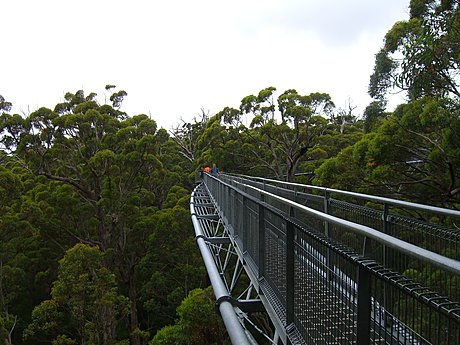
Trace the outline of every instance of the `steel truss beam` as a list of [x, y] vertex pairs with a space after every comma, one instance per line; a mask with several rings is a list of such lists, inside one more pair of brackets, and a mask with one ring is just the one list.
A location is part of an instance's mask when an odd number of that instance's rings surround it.
[[204, 185], [200, 184], [196, 187], [191, 196], [190, 207], [192, 222], [195, 232], [195, 239], [204, 261], [214, 292], [216, 300], [216, 307], [223, 320], [231, 340], [233, 344], [258, 344], [250, 332], [257, 332], [272, 344], [278, 344], [279, 335], [277, 331], [272, 337], [250, 318], [250, 314], [254, 313], [267, 312], [257, 292], [259, 289], [254, 287], [251, 279], [244, 283], [240, 278], [244, 275], [244, 263], [240, 256], [234, 243], [218, 214], [217, 210]]

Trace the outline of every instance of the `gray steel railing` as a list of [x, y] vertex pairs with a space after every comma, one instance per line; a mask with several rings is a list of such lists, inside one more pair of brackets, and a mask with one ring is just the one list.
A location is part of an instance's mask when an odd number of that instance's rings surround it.
[[284, 343], [343, 344], [460, 344], [460, 304], [429, 289], [420, 283], [394, 270], [329, 236], [326, 230], [357, 235], [385, 246], [396, 252], [403, 252], [405, 257], [430, 265], [443, 272], [449, 272], [454, 279], [460, 277], [460, 262], [401, 240], [365, 225], [358, 224], [333, 216], [236, 180], [222, 181], [207, 174], [204, 181], [223, 221], [246, 264], [245, 268], [254, 285], [268, 303], [267, 310], [275, 325], [281, 325], [279, 331]]
[[[446, 209], [375, 196], [314, 186], [291, 183], [255, 177], [250, 178], [242, 175], [224, 177], [254, 186], [331, 215], [379, 230], [383, 233], [428, 250], [456, 260], [460, 260], [460, 229], [456, 224], [460, 223], [460, 211]], [[396, 251], [379, 241], [372, 241], [368, 237], [342, 231], [326, 222], [324, 232], [329, 237], [346, 245], [389, 268], [404, 273], [413, 279], [455, 300], [460, 300], [460, 289], [456, 283], [451, 282], [457, 279], [455, 275], [425, 264], [423, 260], [414, 260], [408, 257], [404, 252]], [[306, 223], [312, 225], [313, 219], [303, 219]], [[317, 223], [315, 227], [320, 228]], [[322, 194], [312, 194], [316, 192]]]
[[460, 217], [460, 211], [421, 204], [395, 199], [388, 198], [367, 194], [353, 192], [318, 186], [295, 183], [264, 178], [238, 174], [227, 174], [235, 179], [240, 178], [247, 182], [251, 180], [254, 181], [258, 181], [265, 184], [270, 184], [282, 186], [298, 187], [299, 188], [319, 191], [324, 194], [330, 194], [335, 193], [340, 195], [353, 197], [382, 204], [386, 204], [430, 212], [448, 216], [452, 216], [457, 218]]

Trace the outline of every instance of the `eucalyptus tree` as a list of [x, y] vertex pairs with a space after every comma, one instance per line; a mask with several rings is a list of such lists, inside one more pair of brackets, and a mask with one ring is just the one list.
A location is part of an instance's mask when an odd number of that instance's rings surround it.
[[14, 302], [21, 296], [25, 289], [23, 285], [26, 273], [24, 267], [19, 267], [12, 262], [17, 256], [16, 246], [12, 245], [11, 240], [12, 234], [8, 235], [7, 230], [13, 231], [15, 219], [11, 211], [11, 205], [15, 204], [20, 197], [21, 189], [21, 181], [17, 176], [0, 164], [0, 263], [0, 342], [7, 345], [13, 345], [13, 334], [17, 328], [18, 316], [18, 309], [14, 309]]
[[175, 324], [166, 326], [159, 330], [149, 345], [169, 345], [173, 344], [178, 345], [223, 344], [229, 343], [229, 339], [222, 321], [214, 310], [214, 297], [212, 287], [204, 289], [193, 289], [177, 308], [177, 319]]
[[5, 99], [1, 94], [0, 97], [0, 112], [8, 112], [10, 111], [12, 107], [12, 103], [5, 100]]
[[[40, 216], [40, 231], [43, 235], [54, 232], [54, 240], [66, 249], [73, 243], [82, 243], [98, 246], [102, 252], [107, 253], [104, 259], [105, 265], [116, 273], [122, 288], [132, 302], [128, 330], [134, 334], [131, 338], [131, 344], [140, 344], [140, 339], [137, 332], [140, 324], [138, 317], [138, 286], [134, 269], [149, 249], [144, 245], [153, 230], [145, 226], [147, 220], [162, 208], [171, 187], [186, 180], [182, 176], [182, 172], [172, 166], [178, 162], [173, 153], [178, 149], [164, 130], [158, 130], [155, 121], [144, 115], [129, 116], [118, 109], [125, 94], [121, 91], [113, 93], [112, 105], [97, 103], [94, 92], [85, 97], [84, 91], [80, 90], [75, 93], [66, 93], [64, 102], [57, 104], [54, 109], [40, 108], [24, 119], [14, 115], [2, 115], [0, 130], [3, 146], [8, 148], [12, 156], [31, 174], [48, 182], [39, 188], [50, 188], [50, 193], [40, 195], [42, 205], [49, 205], [47, 214], [37, 209]], [[56, 212], [61, 212], [60, 221], [56, 223]]]
[[410, 0], [410, 20], [397, 22], [386, 34], [383, 47], [376, 55], [374, 71], [370, 78], [369, 92], [372, 97], [383, 99], [387, 93], [394, 87], [398, 90], [407, 91], [410, 100], [425, 96], [450, 97], [460, 97], [460, 92], [458, 83], [460, 56], [460, 48], [458, 43], [460, 39], [460, 3], [456, 0]]
[[[42, 300], [47, 297], [51, 283], [55, 277], [57, 261], [63, 254], [72, 241], [67, 235], [67, 231], [71, 226], [69, 222], [68, 206], [76, 201], [69, 190], [63, 190], [54, 182], [47, 183], [45, 178], [33, 175], [18, 158], [11, 154], [3, 155], [2, 162], [0, 166], [0, 320], [0, 338], [2, 343], [13, 344], [21, 344], [23, 331], [30, 319], [30, 314], [34, 306]], [[81, 215], [80, 224], [84, 228], [86, 215]]]
[[[324, 93], [313, 93], [309, 95], [299, 95], [296, 90], [290, 89], [281, 94], [275, 103], [274, 96], [275, 87], [270, 87], [260, 91], [258, 95], [250, 95], [243, 98], [239, 109], [226, 108], [219, 114], [225, 124], [230, 125], [238, 132], [243, 143], [242, 148], [249, 152], [253, 167], [261, 166], [266, 169], [265, 174], [273, 175], [277, 178], [292, 181], [297, 170], [299, 163], [303, 161], [313, 161], [325, 156], [326, 152], [319, 147], [319, 139], [324, 132], [329, 122], [327, 118], [332, 112], [334, 105], [329, 95]], [[252, 119], [249, 128], [243, 124], [243, 116], [248, 116]], [[277, 106], [281, 119], [277, 117]]]
[[366, 133], [372, 132], [374, 130], [378, 128], [382, 121], [384, 119], [390, 115], [390, 113], [385, 111], [386, 106], [386, 102], [381, 100], [377, 100], [371, 102], [365, 109], [363, 115], [364, 124], [363, 128]]
[[329, 95], [324, 93], [312, 93], [309, 95], [299, 95], [296, 90], [292, 89], [286, 91], [278, 97], [278, 104], [282, 119], [280, 126], [282, 130], [279, 136], [276, 140], [285, 158], [286, 180], [292, 181], [296, 172], [298, 164], [302, 161], [313, 161], [327, 156], [326, 152], [320, 145], [320, 138], [324, 134], [329, 122], [327, 118], [331, 116], [334, 105]]
[[180, 154], [185, 158], [191, 163], [194, 164], [196, 163], [198, 147], [197, 146], [197, 142], [199, 137], [202, 133], [204, 129], [209, 118], [209, 113], [202, 109], [200, 115], [192, 120], [192, 122], [187, 122], [182, 119], [181, 122], [175, 125], [171, 132], [172, 138], [175, 142], [180, 148]]
[[117, 325], [129, 312], [130, 300], [118, 293], [116, 277], [104, 264], [104, 254], [96, 247], [83, 244], [77, 244], [66, 252], [65, 256], [60, 260], [58, 278], [53, 284], [51, 292], [51, 299], [42, 301], [32, 312], [32, 321], [24, 333], [26, 339], [32, 338], [37, 342], [69, 343], [90, 344], [117, 344]]
[[174, 321], [175, 315], [175, 309], [194, 287], [204, 286], [206, 274], [200, 253], [196, 249], [189, 213], [189, 201], [190, 191], [180, 186], [175, 186], [170, 189], [162, 210], [157, 211], [152, 217], [145, 218], [143, 226], [152, 230], [144, 245], [148, 251], [136, 268], [135, 273], [138, 281], [143, 282], [139, 291], [139, 300], [142, 306], [140, 315], [146, 320], [145, 324], [147, 329], [153, 332]]
[[322, 165], [316, 172], [316, 183], [324, 186], [349, 189], [407, 199], [420, 202], [458, 208], [460, 201], [460, 150], [460, 108], [454, 101], [444, 98], [425, 97], [398, 107], [393, 114], [388, 115], [377, 129], [367, 134], [359, 141]]
[[[377, 53], [374, 71], [370, 79], [369, 94], [379, 100], [370, 104], [365, 112], [365, 130], [376, 132], [369, 150], [369, 161], [373, 183], [384, 187], [381, 193], [390, 193], [416, 199], [421, 201], [425, 198], [434, 203], [445, 203], [458, 202], [458, 169], [456, 139], [458, 135], [458, 115], [460, 91], [458, 83], [459, 79], [460, 47], [458, 43], [460, 39], [460, 3], [455, 0], [411, 0], [409, 20], [395, 23], [385, 36], [384, 47]], [[399, 107], [393, 114], [385, 113], [385, 95], [393, 89], [407, 92], [409, 103]]]

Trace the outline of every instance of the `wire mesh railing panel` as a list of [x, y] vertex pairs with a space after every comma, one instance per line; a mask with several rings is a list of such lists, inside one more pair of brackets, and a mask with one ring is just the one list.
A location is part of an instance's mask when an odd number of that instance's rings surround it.
[[325, 228], [324, 221], [315, 217], [314, 217], [307, 213], [296, 210], [294, 213], [295, 218], [297, 219], [298, 223], [309, 229], [313, 232], [324, 234], [325, 230]]
[[383, 212], [379, 210], [374, 209], [353, 204], [348, 202], [333, 199], [329, 199], [329, 210], [328, 214], [357, 223], [363, 225], [371, 227], [375, 229], [383, 231], [383, 217], [382, 219]]
[[[296, 194], [294, 191], [282, 188], [277, 188], [271, 191], [271, 192], [281, 197], [293, 200], [293, 201], [297, 201], [296, 198]], [[268, 188], [267, 189], [268, 191]]]
[[[327, 196], [328, 213], [381, 231], [385, 231], [384, 227], [385, 221], [397, 223], [406, 222], [411, 226], [416, 226], [421, 231], [414, 231], [413, 240], [409, 240], [409, 242], [435, 252], [458, 260], [460, 256], [459, 250], [460, 242], [460, 228], [455, 225], [456, 221], [451, 217], [439, 216], [420, 205], [420, 209], [411, 210], [402, 206], [391, 206], [392, 199], [387, 199], [389, 203], [366, 200], [366, 195], [355, 194], [355, 196], [341, 195], [341, 191], [335, 190], [331, 192], [324, 188], [322, 192]], [[246, 183], [270, 192], [314, 209], [324, 211], [324, 203], [326, 196], [304, 192], [317, 187], [302, 185], [295, 185], [281, 181], [263, 182], [247, 179], [239, 178], [240, 183]], [[385, 205], [389, 206], [389, 211], [384, 218], [384, 213], [383, 209]], [[329, 196], [331, 194], [340, 197], [340, 200]], [[405, 218], [400, 213], [411, 216]], [[423, 232], [424, 236], [414, 235]], [[364, 206], [369, 204], [374, 206]], [[396, 232], [393, 236], [398, 236]], [[402, 236], [397, 238], [404, 239]]]
[[278, 210], [284, 213], [284, 214], [289, 215], [290, 209], [290, 207], [283, 202], [277, 198], [273, 198], [269, 196], [265, 196], [265, 201], [272, 206]]
[[343, 279], [343, 273], [337, 268], [337, 264], [343, 265], [344, 261], [326, 247], [305, 232], [299, 231], [295, 246], [296, 255], [295, 266], [295, 303], [294, 312], [296, 316], [296, 325], [307, 344], [354, 344], [356, 340], [356, 314], [353, 302], [356, 298], [355, 286], [350, 284], [351, 280]]
[[237, 192], [234, 190], [229, 190], [228, 201], [228, 206], [224, 211], [227, 215], [228, 213], [229, 224], [233, 225], [234, 232], [234, 236], [238, 236], [239, 237], [242, 230], [242, 228], [238, 226], [237, 219], [238, 221], [237, 204]]
[[441, 269], [431, 264], [427, 263], [422, 260], [418, 260], [411, 257], [402, 252], [389, 248], [388, 251], [388, 267], [419, 283], [423, 284], [438, 293], [449, 298], [454, 301], [460, 301], [460, 277], [457, 275]]
[[[424, 220], [402, 216], [392, 213], [403, 211], [397, 208], [389, 208], [386, 214], [384, 210], [361, 206], [363, 199], [356, 204], [348, 201], [327, 198], [327, 213], [346, 220], [373, 228], [420, 247], [456, 260], [460, 260], [460, 230], [453, 227], [449, 228], [438, 224], [431, 224]], [[375, 241], [370, 240], [351, 231], [347, 231], [331, 226], [329, 234], [334, 240], [343, 243], [356, 251], [398, 272], [406, 274], [411, 278], [425, 284], [439, 292], [448, 296], [454, 300], [460, 300], [460, 290], [457, 276], [427, 266], [422, 262], [416, 262], [412, 259], [407, 258], [404, 253], [396, 252]], [[317, 210], [325, 211], [324, 196], [298, 192], [288, 184], [279, 183], [277, 187], [264, 184], [264, 189]], [[309, 227], [323, 231], [318, 220], [301, 216], [297, 216], [302, 223]], [[273, 205], [286, 213], [290, 210], [280, 202]]]
[[460, 344], [460, 304], [453, 302], [425, 287], [401, 275], [388, 272], [383, 274], [374, 271], [372, 287], [373, 298], [371, 318], [372, 322], [372, 338], [375, 343], [392, 344], [412, 344], [416, 345], [435, 344]]
[[[361, 206], [338, 200], [330, 199], [328, 203], [328, 214], [359, 224], [371, 227], [371, 228], [383, 231], [383, 212], [381, 211]], [[385, 249], [383, 245], [377, 242], [356, 234], [356, 232], [344, 230], [335, 226], [331, 226], [330, 236], [336, 241], [347, 246], [371, 259], [375, 260], [380, 263], [385, 264]]]
[[357, 233], [340, 225], [333, 224], [329, 224], [329, 232], [328, 237], [335, 242], [347, 247], [353, 250], [354, 252], [363, 254], [363, 252], [366, 240], [365, 241], [365, 236]]
[[312, 208], [319, 211], [324, 211], [324, 203], [325, 197], [323, 196], [316, 195], [304, 193], [300, 192], [301, 193], [297, 193], [297, 198], [298, 202], [307, 207]]
[[248, 253], [254, 263], [255, 267], [253, 267], [255, 273], [259, 272], [258, 271], [259, 263], [259, 227], [258, 229], [259, 222], [258, 205], [254, 202], [248, 199], [246, 199], [243, 212], [243, 216], [246, 220], [244, 224], [246, 234], [245, 235], [245, 249]]
[[392, 214], [387, 218], [390, 225], [391, 223], [391, 233], [392, 235], [405, 241], [411, 243], [418, 245], [426, 249], [460, 261], [460, 229], [450, 229], [438, 224], [429, 224], [421, 220]]
[[[419, 220], [398, 216], [391, 215], [389, 218], [389, 224], [390, 234], [407, 242], [415, 244], [421, 247], [451, 258], [456, 260], [460, 260], [460, 231], [454, 231], [445, 228], [439, 225], [427, 224]], [[449, 272], [443, 271], [426, 264], [422, 261], [405, 258], [398, 260], [392, 260], [392, 264], [398, 271], [403, 272], [411, 278], [426, 285], [442, 294], [447, 296], [456, 301], [460, 301], [460, 277]]]
[[244, 201], [242, 195], [238, 194], [239, 193], [234, 193], [234, 195], [232, 195], [233, 204], [232, 211], [233, 215], [233, 219], [232, 224], [234, 228], [238, 229], [237, 232], [244, 246], [246, 248], [246, 244], [244, 240], [246, 232], [246, 230], [244, 227], [244, 219], [243, 215], [244, 207]]
[[267, 212], [265, 219], [265, 253], [264, 258], [265, 266], [265, 270], [264, 274], [266, 279], [277, 296], [280, 301], [285, 305], [286, 297], [286, 231], [283, 220], [280, 216]]

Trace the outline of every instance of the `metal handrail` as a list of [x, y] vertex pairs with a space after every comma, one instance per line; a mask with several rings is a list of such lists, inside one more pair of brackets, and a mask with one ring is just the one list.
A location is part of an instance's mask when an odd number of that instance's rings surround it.
[[271, 183], [289, 185], [295, 187], [307, 188], [324, 192], [325, 193], [334, 193], [358, 198], [390, 205], [431, 212], [448, 216], [459, 217], [460, 219], [460, 211], [433, 206], [399, 200], [383, 197], [336, 189], [324, 187], [282, 181], [240, 174], [226, 174], [232, 176], [241, 177], [246, 179], [267, 182]]
[[[314, 216], [330, 223], [344, 227], [354, 232], [371, 238], [380, 243], [403, 252], [410, 256], [432, 264], [435, 266], [451, 272], [460, 276], [460, 261], [455, 260], [416, 246], [412, 244], [383, 233], [379, 231], [366, 226], [355, 223], [330, 215], [302, 205], [290, 200], [265, 191], [247, 184], [236, 181], [234, 181], [235, 183], [254, 190], [261, 194], [285, 203], [285, 204]], [[238, 189], [222, 181], [219, 181], [234, 189]]]

